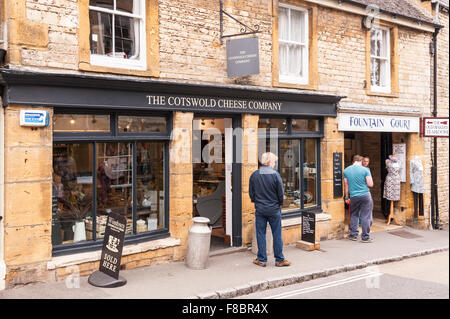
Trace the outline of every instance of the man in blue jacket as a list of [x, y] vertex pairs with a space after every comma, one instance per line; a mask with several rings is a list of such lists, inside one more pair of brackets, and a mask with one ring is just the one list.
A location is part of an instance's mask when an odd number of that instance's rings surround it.
[[283, 246], [281, 220], [281, 207], [284, 201], [283, 184], [279, 173], [274, 170], [278, 157], [272, 153], [264, 153], [261, 158], [261, 167], [251, 175], [249, 182], [249, 193], [251, 200], [255, 205], [256, 210], [255, 215], [255, 222], [258, 251], [257, 258], [252, 262], [265, 268], [267, 262], [266, 243], [266, 232], [267, 222], [270, 224], [273, 237], [273, 248], [275, 260], [275, 265], [278, 267], [288, 266], [292, 263], [285, 259], [282, 252]]

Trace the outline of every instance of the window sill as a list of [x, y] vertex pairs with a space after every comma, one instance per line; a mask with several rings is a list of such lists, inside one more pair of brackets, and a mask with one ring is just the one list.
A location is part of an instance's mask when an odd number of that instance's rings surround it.
[[370, 91], [370, 89], [366, 91], [366, 95], [371, 96], [389, 97], [395, 98], [399, 98], [399, 93], [397, 92], [393, 92], [389, 93], [383, 92]]
[[273, 84], [273, 87], [288, 88], [298, 89], [307, 90], [311, 90], [315, 91], [319, 89], [318, 88], [317, 85], [313, 84], [300, 84], [281, 82], [276, 82], [276, 80]]
[[[47, 270], [53, 270], [59, 268], [72, 266], [81, 264], [91, 262], [99, 261], [101, 256], [101, 250], [96, 251], [80, 253], [68, 255], [53, 257], [47, 264]], [[171, 247], [180, 246], [180, 239], [169, 237], [165, 238], [147, 242], [131, 245], [124, 246], [122, 256], [146, 252], [147, 251], [162, 249]]]
[[121, 68], [112, 67], [98, 66], [85, 62], [79, 62], [79, 70], [94, 72], [109, 73], [125, 75], [131, 75], [147, 77], [159, 77], [159, 72], [156, 68], [150, 67], [146, 70], [141, 70]]

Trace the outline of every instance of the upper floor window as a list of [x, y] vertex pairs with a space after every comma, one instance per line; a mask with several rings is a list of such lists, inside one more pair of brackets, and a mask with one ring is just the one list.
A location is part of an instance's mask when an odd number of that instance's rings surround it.
[[279, 82], [298, 84], [308, 84], [308, 61], [309, 57], [308, 48], [308, 12], [306, 9], [280, 4], [278, 9], [279, 49]]
[[371, 90], [375, 92], [390, 93], [391, 91], [391, 63], [390, 58], [391, 54], [390, 41], [390, 30], [387, 28], [375, 28], [370, 31], [370, 72]]
[[144, 0], [89, 0], [89, 7], [90, 33], [90, 63], [93, 65], [126, 68], [141, 70], [146, 69], [145, 2]]

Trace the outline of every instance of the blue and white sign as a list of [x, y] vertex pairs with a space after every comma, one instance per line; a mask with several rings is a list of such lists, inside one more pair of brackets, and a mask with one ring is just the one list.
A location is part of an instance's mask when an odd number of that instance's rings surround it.
[[49, 115], [48, 111], [32, 110], [21, 110], [20, 113], [20, 126], [42, 127], [48, 126], [49, 124]]
[[380, 115], [364, 114], [343, 113], [338, 114], [338, 131], [363, 131], [386, 132], [398, 132], [419, 133], [420, 129], [420, 118], [416, 117]]

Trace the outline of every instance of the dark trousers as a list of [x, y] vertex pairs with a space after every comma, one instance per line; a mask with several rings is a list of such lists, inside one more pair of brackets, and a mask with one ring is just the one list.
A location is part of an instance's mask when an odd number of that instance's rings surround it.
[[365, 240], [369, 238], [370, 229], [372, 222], [372, 218], [373, 202], [372, 198], [370, 194], [366, 194], [366, 195], [351, 197], [350, 202], [351, 215], [350, 224], [350, 237], [357, 237], [359, 233], [359, 220], [361, 220], [361, 224], [362, 230], [361, 239]]
[[271, 213], [261, 213], [257, 211], [255, 214], [255, 222], [256, 232], [258, 251], [257, 257], [259, 261], [263, 262], [267, 262], [266, 243], [266, 235], [267, 223], [269, 223], [271, 228], [273, 239], [273, 250], [276, 263], [277, 262], [281, 262], [285, 259], [282, 252], [283, 248], [282, 234], [281, 217], [281, 210]]
[[416, 218], [419, 216], [424, 216], [424, 211], [423, 194], [421, 193], [417, 193], [413, 192], [414, 206], [414, 218]]

